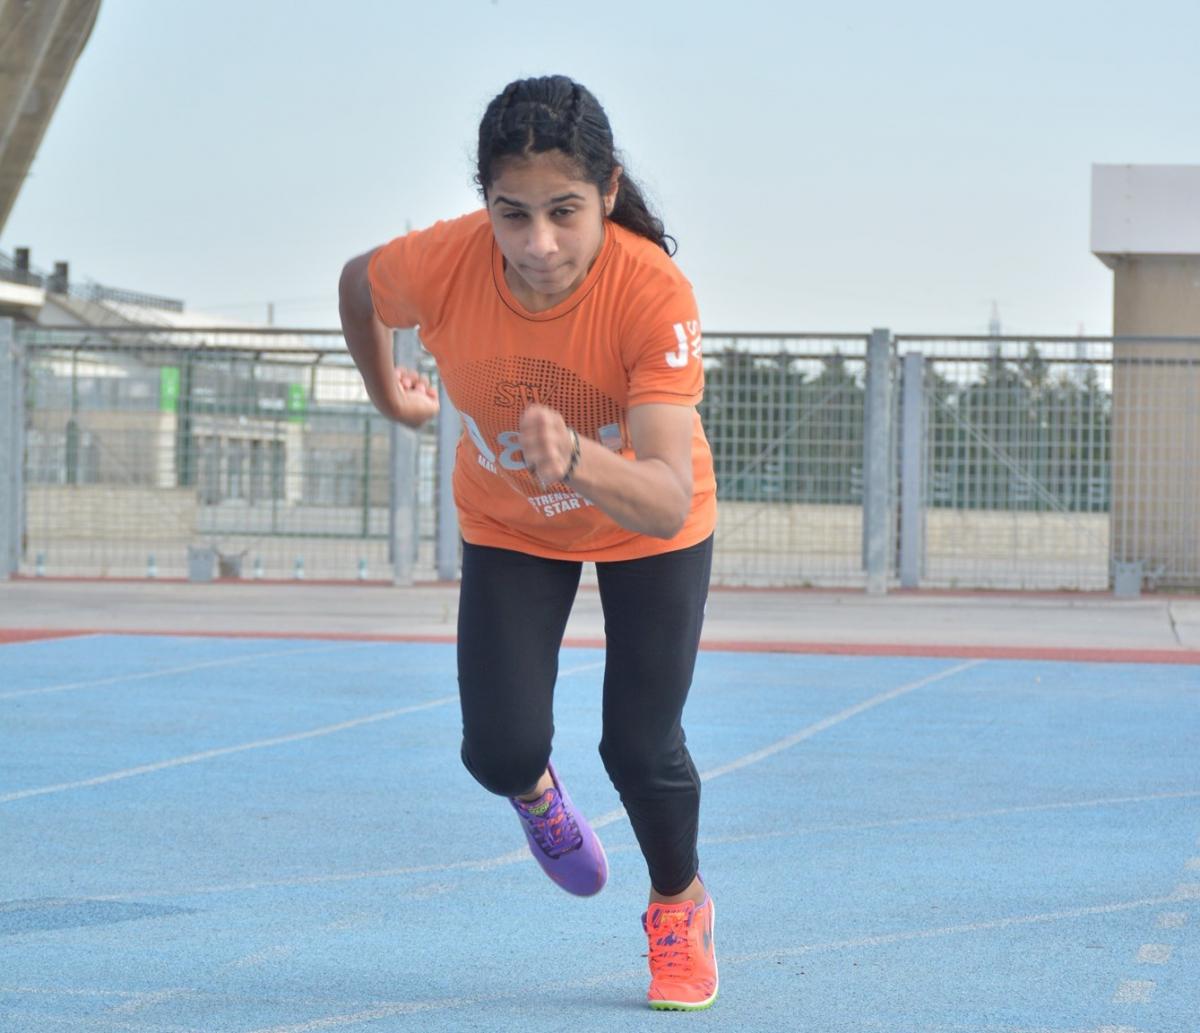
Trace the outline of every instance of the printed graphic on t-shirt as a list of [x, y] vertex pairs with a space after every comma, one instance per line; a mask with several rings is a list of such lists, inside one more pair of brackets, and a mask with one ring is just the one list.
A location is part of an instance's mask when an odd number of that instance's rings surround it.
[[566, 486], [550, 493], [527, 468], [519, 444], [518, 424], [526, 407], [539, 403], [557, 411], [581, 436], [596, 439], [615, 451], [621, 450], [625, 437], [624, 411], [616, 401], [566, 368], [548, 360], [509, 356], [463, 364], [443, 372], [443, 380], [477, 453], [477, 463], [528, 499], [532, 507], [547, 519], [592, 505]]
[[628, 459], [634, 458], [626, 414], [641, 405], [697, 405], [702, 397], [704, 376], [697, 311], [690, 284], [661, 248], [615, 223], [606, 223], [604, 245], [580, 289], [553, 310], [527, 313], [505, 289], [502, 256], [496, 244], [488, 212], [484, 208], [398, 237], [375, 252], [369, 266], [371, 293], [379, 318], [390, 327], [420, 326], [421, 341], [435, 359], [452, 401], [463, 415], [464, 433], [458, 449], [452, 484], [463, 538], [475, 544], [514, 549], [552, 558], [609, 561], [637, 558], [698, 543], [715, 527], [716, 502], [711, 453], [698, 417], [692, 422], [693, 503], [683, 530], [669, 542], [630, 531], [564, 484], [543, 485], [525, 469], [518, 433], [520, 415], [529, 405], [540, 402], [560, 412], [579, 434]]
[[677, 350], [673, 352], [665, 352], [665, 358], [668, 366], [679, 369], [687, 366], [690, 358], [701, 362], [701, 344], [702, 338], [698, 321], [689, 321], [685, 323], [674, 323], [673, 328], [677, 342]]

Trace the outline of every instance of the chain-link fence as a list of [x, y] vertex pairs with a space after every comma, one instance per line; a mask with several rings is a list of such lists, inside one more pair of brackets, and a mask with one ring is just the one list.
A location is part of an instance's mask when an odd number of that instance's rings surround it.
[[[984, 588], [1102, 589], [1113, 585], [1195, 587], [1200, 578], [1200, 342], [1096, 339], [897, 337], [878, 330], [874, 335], [706, 335], [706, 395], [701, 408], [716, 467], [721, 502], [713, 581], [741, 585], [885, 587], [889, 584]], [[0, 332], [0, 400], [8, 389], [17, 413], [0, 426], [0, 507], [7, 515], [7, 569], [26, 575], [370, 579], [454, 577], [458, 552], [448, 472], [458, 432], [453, 413], [417, 434], [390, 424], [373, 412], [339, 335], [333, 332], [119, 329], [11, 330]]]
[[[24, 371], [24, 502], [20, 568], [23, 573], [138, 577], [207, 576], [343, 579], [392, 577], [398, 521], [431, 511], [433, 436], [393, 427], [366, 403], [360, 380], [337, 334], [317, 334], [123, 330], [37, 330], [21, 333]], [[410, 506], [392, 495], [398, 436], [416, 450], [416, 468], [426, 473]]]
[[721, 503], [714, 563], [714, 578], [723, 583], [764, 585], [861, 584], [863, 579], [863, 537], [866, 335], [800, 335], [785, 337], [749, 334], [705, 339], [706, 389], [700, 411], [713, 454]]
[[1110, 542], [1112, 387], [1111, 341], [1090, 339], [938, 338], [898, 337], [900, 352], [924, 358], [922, 447], [924, 467], [920, 502], [924, 547], [919, 573], [922, 585], [1036, 589], [1094, 589], [1107, 587], [1110, 579]]

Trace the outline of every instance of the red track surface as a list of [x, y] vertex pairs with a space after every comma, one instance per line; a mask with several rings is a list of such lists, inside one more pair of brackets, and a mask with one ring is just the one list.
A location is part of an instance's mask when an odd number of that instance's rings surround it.
[[[1200, 664], [1200, 650], [1130, 649], [973, 645], [901, 644], [818, 642], [722, 641], [710, 640], [702, 643], [702, 651], [717, 651], [868, 656], [958, 658], [1113, 663]], [[147, 631], [131, 629], [0, 629], [0, 644], [93, 635], [136, 635], [236, 638], [310, 639], [344, 641], [455, 643], [455, 636], [386, 634], [244, 631], [203, 630]], [[603, 639], [570, 637], [564, 640], [565, 647], [604, 648]]]

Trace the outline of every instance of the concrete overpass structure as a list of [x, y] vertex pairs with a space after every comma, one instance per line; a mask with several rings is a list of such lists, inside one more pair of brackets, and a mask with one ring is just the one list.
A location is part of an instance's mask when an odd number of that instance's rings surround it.
[[0, 0], [0, 230], [7, 220], [78, 57], [91, 34], [101, 0]]

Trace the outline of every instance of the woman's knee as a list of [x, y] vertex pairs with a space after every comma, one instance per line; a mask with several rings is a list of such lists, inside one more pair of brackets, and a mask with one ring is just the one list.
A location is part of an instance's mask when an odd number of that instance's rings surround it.
[[643, 736], [607, 732], [600, 743], [599, 752], [610, 779], [619, 792], [640, 795], [642, 791], [672, 781], [672, 774], [688, 762], [681, 742], [666, 743], [649, 741]]
[[465, 739], [460, 754], [465, 767], [478, 783], [490, 792], [500, 796], [513, 797], [529, 792], [546, 770], [549, 758], [549, 749], [535, 747], [522, 749], [489, 747], [478, 744], [469, 744]]

